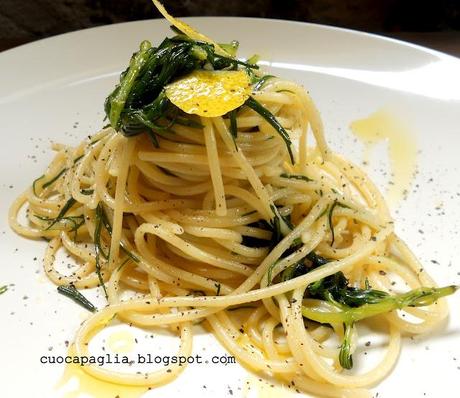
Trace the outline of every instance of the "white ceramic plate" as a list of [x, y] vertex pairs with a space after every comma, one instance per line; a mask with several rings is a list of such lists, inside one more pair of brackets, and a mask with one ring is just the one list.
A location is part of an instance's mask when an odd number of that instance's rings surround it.
[[[218, 41], [237, 39], [241, 42], [240, 56], [259, 54], [270, 72], [300, 82], [309, 90], [321, 112], [331, 147], [356, 161], [360, 162], [363, 147], [351, 134], [348, 127], [351, 121], [364, 117], [383, 107], [396, 108], [415, 133], [418, 150], [417, 173], [406, 200], [393, 210], [399, 232], [408, 242], [428, 270], [440, 284], [460, 283], [460, 238], [458, 226], [460, 219], [460, 122], [460, 60], [440, 53], [409, 44], [362, 33], [308, 24], [254, 19], [226, 18], [192, 18], [189, 22]], [[51, 157], [50, 140], [75, 144], [102, 126], [104, 100], [141, 40], [160, 41], [168, 32], [167, 22], [157, 20], [114, 25], [72, 33], [33, 43], [0, 54], [0, 112], [2, 144], [0, 148], [1, 192], [1, 253], [0, 284], [14, 284], [0, 299], [1, 395], [10, 398], [29, 396], [44, 397], [72, 396], [54, 388], [64, 369], [63, 365], [46, 365], [39, 363], [42, 355], [66, 355], [66, 341], [71, 341], [80, 323], [87, 315], [80, 307], [56, 293], [56, 289], [44, 276], [41, 263], [45, 242], [24, 240], [11, 232], [6, 221], [8, 208], [13, 199], [41, 174]], [[401, 357], [394, 372], [374, 390], [381, 397], [458, 397], [460, 373], [460, 295], [450, 299], [452, 318], [436, 335], [430, 338], [405, 339]], [[148, 393], [149, 397], [194, 396], [288, 396], [282, 388], [271, 389], [258, 384], [240, 365], [209, 365], [191, 365], [176, 382]], [[171, 355], [175, 354], [175, 343], [158, 335], [154, 344], [143, 338], [134, 349]], [[205, 360], [226, 353], [211, 337], [201, 333], [196, 340], [194, 352], [203, 354]], [[384, 188], [386, 167], [384, 147], [371, 158], [369, 173]], [[113, 397], [117, 394], [98, 391], [97, 397]], [[366, 361], [362, 352], [356, 362]]]

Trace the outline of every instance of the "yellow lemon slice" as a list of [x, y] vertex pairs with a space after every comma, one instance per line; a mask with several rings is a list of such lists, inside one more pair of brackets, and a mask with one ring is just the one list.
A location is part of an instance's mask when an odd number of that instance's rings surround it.
[[197, 31], [193, 28], [187, 24], [177, 19], [170, 15], [162, 4], [157, 0], [152, 0], [154, 5], [167, 21], [169, 22], [187, 36], [192, 39], [196, 41], [200, 41], [208, 43], [213, 45], [216, 53], [222, 56], [230, 57], [232, 56], [211, 39]]
[[166, 86], [165, 89], [166, 95], [172, 103], [185, 112], [190, 114], [194, 114], [206, 117], [214, 117], [221, 116], [242, 105], [249, 97], [251, 93], [251, 87], [248, 75], [245, 71], [212, 71], [196, 70], [190, 74]]

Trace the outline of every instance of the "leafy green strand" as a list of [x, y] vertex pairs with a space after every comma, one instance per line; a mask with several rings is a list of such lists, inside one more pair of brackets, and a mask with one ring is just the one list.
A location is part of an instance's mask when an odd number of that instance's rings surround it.
[[[45, 189], [50, 186], [55, 182], [69, 169], [65, 168], [64, 168], [57, 173], [59, 174], [57, 174], [48, 181], [42, 184], [41, 189]], [[37, 184], [39, 180], [43, 179], [45, 176], [44, 174], [33, 181], [32, 185], [32, 189], [35, 196], [37, 196]]]
[[[68, 222], [72, 225], [72, 228], [68, 231], [74, 233], [74, 241], [76, 241], [77, 234], [78, 230], [85, 222], [85, 220], [84, 215], [79, 215], [77, 216], [64, 216], [60, 218], [59, 222], [67, 221]], [[55, 220], [57, 219], [55, 218], [51, 218], [43, 216], [40, 216], [35, 214], [34, 216], [39, 219], [43, 221], [50, 222], [56, 224]], [[46, 229], [47, 230], [52, 229], [49, 225]]]
[[352, 369], [353, 365], [353, 360], [351, 352], [351, 342], [353, 327], [353, 323], [349, 324], [344, 324], [344, 337], [340, 348], [339, 357], [339, 362], [341, 366], [345, 369]]
[[100, 255], [101, 255], [106, 259], [108, 259], [109, 253], [105, 254], [103, 249], [101, 245], [101, 237], [103, 222], [102, 217], [103, 209], [101, 203], [99, 203], [96, 208], [96, 217], [94, 237], [95, 250], [96, 258], [96, 262], [95, 271], [98, 277], [99, 283], [102, 286], [106, 299], [108, 299], [108, 295], [107, 291], [101, 270]]
[[83, 154], [74, 159], [73, 163], [74, 165], [78, 163], [85, 155]]
[[331, 241], [330, 246], [334, 246], [333, 245], [335, 241], [335, 236], [334, 227], [332, 222], [333, 212], [334, 209], [337, 205], [338, 203], [336, 199], [330, 207], [328, 214], [328, 220], [329, 228], [331, 232]]
[[279, 176], [283, 178], [300, 180], [307, 182], [311, 182], [314, 181], [314, 180], [304, 175], [299, 175], [293, 174], [283, 173]]
[[252, 109], [266, 120], [278, 133], [284, 141], [286, 145], [290, 159], [291, 163], [294, 164], [294, 158], [291, 146], [293, 145], [290, 139], [289, 135], [282, 125], [278, 121], [274, 115], [256, 100], [252, 97], [250, 97], [246, 100], [245, 105]]
[[36, 184], [37, 184], [39, 180], [43, 179], [45, 176], [46, 175], [41, 175], [41, 176], [34, 180], [32, 184], [32, 189], [35, 196], [39, 196], [37, 195]]
[[119, 127], [120, 116], [132, 87], [134, 86], [135, 80], [148, 57], [148, 51], [151, 47], [151, 43], [147, 41], [143, 41], [140, 46], [140, 50], [131, 58], [130, 64], [127, 73], [123, 75], [119, 88], [110, 102], [110, 111], [108, 116], [111, 124], [114, 129], [118, 129]]
[[258, 91], [266, 84], [269, 79], [275, 78], [275, 76], [271, 75], [265, 75], [259, 78], [255, 78], [255, 83], [253, 86], [253, 91]]
[[97, 310], [95, 306], [82, 294], [79, 292], [73, 284], [71, 284], [67, 286], [62, 285], [57, 287], [57, 291], [61, 294], [72, 299], [74, 301], [81, 306], [91, 312], [95, 312]]
[[50, 180], [43, 184], [42, 187], [44, 189], [51, 185], [61, 177], [67, 170], [67, 168], [64, 168], [55, 176]]
[[337, 324], [343, 323], [348, 324], [364, 319], [406, 307], [415, 307], [426, 306], [432, 304], [442, 297], [453, 294], [460, 287], [452, 285], [440, 288], [433, 288], [421, 287], [402, 294], [391, 296], [388, 294], [375, 300], [376, 302], [372, 304], [364, 304], [355, 308], [349, 307], [345, 311], [331, 312], [327, 312], [322, 309], [317, 309], [313, 307], [302, 306], [302, 312], [303, 316], [314, 321], [322, 323]]
[[[97, 220], [94, 240], [95, 244], [96, 252], [96, 272], [99, 268], [98, 278], [105, 291], [105, 285], [103, 284], [102, 275], [100, 274], [101, 268], [98, 256], [100, 253], [107, 261], [110, 256], [110, 250], [106, 255], [104, 252], [101, 243], [101, 238], [102, 228], [105, 228], [111, 238], [112, 234], [112, 227], [104, 210], [103, 206], [99, 203], [96, 209], [96, 220]], [[117, 269], [121, 269], [129, 260], [139, 263], [140, 259], [128, 249], [123, 241], [120, 241], [119, 244], [121, 250], [126, 254], [127, 258]]]
[[52, 220], [51, 224], [45, 229], [48, 230], [57, 223], [61, 221], [65, 215], [73, 206], [76, 202], [76, 201], [72, 196], [65, 204], [62, 208], [58, 214], [58, 216]]

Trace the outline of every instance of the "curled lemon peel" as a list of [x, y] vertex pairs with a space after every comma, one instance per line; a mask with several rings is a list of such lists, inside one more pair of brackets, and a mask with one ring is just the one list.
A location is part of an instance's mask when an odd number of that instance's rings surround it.
[[157, 0], [152, 0], [154, 5], [167, 21], [170, 23], [191, 39], [197, 41], [205, 42], [213, 45], [216, 53], [222, 56], [228, 57], [232, 57], [231, 55], [215, 42], [211, 39], [199, 32], [187, 24], [177, 19], [170, 15], [162, 4]]
[[186, 113], [190, 114], [194, 114], [205, 117], [214, 117], [221, 116], [235, 109], [244, 104], [251, 94], [251, 86], [249, 78], [245, 71], [212, 71], [196, 70], [188, 75], [166, 86], [165, 91], [166, 95], [171, 102]]

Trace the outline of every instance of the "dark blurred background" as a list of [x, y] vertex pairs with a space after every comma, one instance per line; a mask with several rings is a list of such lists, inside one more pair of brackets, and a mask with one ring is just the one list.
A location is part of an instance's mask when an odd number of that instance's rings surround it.
[[[219, 15], [273, 18], [312, 22], [343, 27], [382, 34], [415, 42], [460, 56], [460, 0], [276, 0], [162, 0], [166, 7], [175, 16]], [[0, 51], [8, 48], [53, 35], [84, 28], [126, 21], [155, 18], [160, 16], [149, 0], [0, 0]]]

